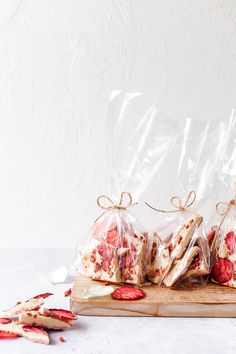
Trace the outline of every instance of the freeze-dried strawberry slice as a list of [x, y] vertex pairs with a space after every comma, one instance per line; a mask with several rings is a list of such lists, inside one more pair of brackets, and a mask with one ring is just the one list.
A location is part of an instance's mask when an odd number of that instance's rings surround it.
[[212, 270], [212, 276], [215, 281], [221, 283], [225, 283], [229, 281], [232, 277], [233, 269], [233, 264], [228, 260], [223, 258], [219, 258], [215, 263]]
[[106, 236], [106, 242], [113, 245], [114, 246], [118, 246], [120, 242], [119, 237], [117, 230], [117, 227], [116, 227], [113, 229], [108, 231], [107, 235]]
[[130, 286], [121, 286], [123, 287], [116, 288], [114, 292], [111, 295], [113, 299], [120, 300], [137, 300], [143, 298], [145, 295], [144, 291], [141, 289]]
[[11, 322], [12, 321], [8, 318], [0, 318], [0, 324], [6, 324]]
[[61, 318], [71, 320], [75, 320], [77, 319], [76, 315], [72, 312], [68, 310], [62, 309], [48, 309], [50, 312], [50, 316], [53, 317]]
[[102, 269], [106, 272], [109, 270], [110, 262], [108, 259], [104, 259], [101, 264], [101, 269]]
[[225, 237], [225, 240], [227, 248], [228, 249], [230, 253], [235, 253], [236, 251], [236, 234], [232, 231], [230, 231], [230, 233], [229, 231]]
[[[44, 294], [40, 294], [38, 295], [33, 297], [33, 299], [42, 299], [40, 298], [44, 299], [48, 297], [54, 295], [51, 293], [42, 293]], [[28, 300], [29, 301], [32, 299]]]
[[113, 256], [113, 251], [112, 247], [107, 244], [103, 243], [98, 247], [98, 252], [100, 256], [108, 260], [112, 260]]
[[14, 339], [18, 337], [19, 337], [19, 335], [15, 333], [6, 332], [4, 331], [0, 331], [0, 339]]
[[129, 267], [133, 266], [134, 262], [134, 256], [129, 250], [128, 252], [124, 254], [121, 258], [121, 267], [124, 268], [131, 268]]

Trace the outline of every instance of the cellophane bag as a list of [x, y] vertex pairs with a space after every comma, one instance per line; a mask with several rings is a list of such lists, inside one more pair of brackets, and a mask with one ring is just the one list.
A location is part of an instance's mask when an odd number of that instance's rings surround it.
[[230, 120], [225, 122], [225, 133], [222, 138], [224, 142], [224, 148], [221, 152], [221, 164], [218, 173], [218, 178], [216, 182], [216, 191], [217, 201], [214, 221], [212, 224], [209, 234], [209, 238], [211, 245], [212, 264], [211, 279], [214, 282], [224, 285], [236, 288], [236, 147], [235, 143], [236, 131], [236, 115], [234, 110], [231, 115]]
[[152, 241], [150, 242], [148, 276], [151, 281], [159, 285], [164, 285], [168, 287], [180, 287], [193, 288], [205, 285], [210, 269], [210, 252], [204, 224], [203, 215], [205, 216], [207, 208], [210, 204], [211, 197], [214, 189], [214, 182], [219, 161], [218, 146], [221, 134], [221, 125], [214, 122], [202, 123], [188, 118], [184, 123], [181, 129], [182, 133], [175, 146], [175, 158], [177, 161], [177, 167], [173, 174], [174, 187], [170, 186], [170, 193], [172, 187], [172, 192], [171, 205], [166, 206], [163, 211], [159, 209], [164, 207], [156, 204], [155, 200], [147, 204], [156, 210], [157, 225], [152, 234]]
[[168, 149], [175, 144], [176, 134], [176, 123], [168, 119], [157, 110], [155, 102], [152, 102], [140, 93], [124, 93], [117, 91], [112, 93], [109, 104], [108, 119], [107, 153], [108, 165], [107, 192], [97, 198], [97, 203], [100, 208], [100, 213], [92, 225], [87, 235], [87, 240], [82, 249], [78, 249], [76, 260], [76, 268], [79, 273], [92, 279], [117, 283], [121, 282], [140, 285], [145, 281], [148, 237], [147, 231], [141, 225], [135, 212], [140, 206], [136, 204], [143, 192], [147, 189]]

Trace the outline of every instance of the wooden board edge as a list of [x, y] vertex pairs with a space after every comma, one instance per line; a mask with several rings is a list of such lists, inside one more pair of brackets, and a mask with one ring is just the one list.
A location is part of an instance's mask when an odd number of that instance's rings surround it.
[[146, 306], [140, 306], [140, 304], [130, 305], [125, 306], [121, 304], [119, 307], [109, 306], [104, 304], [102, 307], [98, 306], [93, 306], [90, 304], [85, 305], [84, 303], [75, 302], [71, 301], [71, 310], [79, 315], [86, 316], [95, 316], [134, 317], [191, 317], [196, 318], [198, 317], [207, 318], [211, 317], [216, 318], [236, 318], [236, 305], [234, 304], [189, 304], [154, 304]]

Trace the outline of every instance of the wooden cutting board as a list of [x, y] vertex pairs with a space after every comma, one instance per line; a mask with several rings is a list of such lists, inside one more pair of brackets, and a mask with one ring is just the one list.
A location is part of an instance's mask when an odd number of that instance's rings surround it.
[[95, 299], [80, 300], [80, 296], [88, 285], [97, 285], [102, 283], [78, 276], [73, 287], [71, 297], [71, 310], [77, 314], [81, 315], [104, 316], [148, 316], [171, 317], [236, 317], [236, 289], [231, 288], [209, 283], [206, 287], [194, 290], [175, 290], [164, 287], [159, 287], [156, 285], [146, 286], [142, 288], [146, 294], [145, 298], [135, 301], [123, 301], [115, 300], [110, 296], [103, 297]]

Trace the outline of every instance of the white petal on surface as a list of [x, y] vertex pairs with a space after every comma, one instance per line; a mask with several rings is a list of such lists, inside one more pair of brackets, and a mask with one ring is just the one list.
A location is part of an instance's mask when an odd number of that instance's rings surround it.
[[62, 266], [55, 270], [44, 274], [44, 277], [51, 283], [55, 284], [59, 283], [63, 283], [66, 279], [68, 275], [68, 272], [66, 267]]
[[109, 295], [114, 291], [114, 288], [111, 286], [106, 286], [94, 285], [96, 286], [91, 285], [93, 286], [88, 286], [84, 291], [84, 292], [81, 297], [81, 299], [86, 299], [98, 297], [101, 297]]

